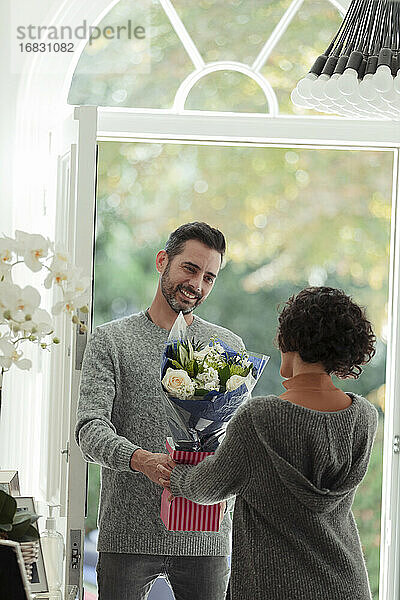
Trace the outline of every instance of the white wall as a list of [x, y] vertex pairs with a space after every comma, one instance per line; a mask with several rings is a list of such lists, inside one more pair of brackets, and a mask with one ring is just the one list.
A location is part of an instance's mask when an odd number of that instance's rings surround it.
[[15, 132], [16, 98], [19, 76], [11, 74], [9, 69], [10, 57], [10, 47], [9, 43], [10, 29], [10, 4], [7, 2], [0, 2], [0, 37], [1, 41], [0, 54], [0, 104], [1, 108], [0, 113], [0, 235], [3, 233], [10, 234], [12, 230], [12, 154], [10, 150], [12, 149]]
[[[76, 51], [71, 55], [51, 53], [28, 53], [19, 75], [11, 73], [10, 54], [11, 40], [15, 42], [16, 32], [12, 17], [16, 10], [16, 19], [25, 23], [29, 11], [31, 24], [63, 25], [78, 26], [85, 20], [94, 26], [118, 0], [89, 0], [84, 3], [80, 0], [1, 0], [0, 5], [0, 180], [0, 233], [11, 234], [17, 229], [43, 234], [55, 240], [55, 180], [56, 168], [49, 158], [49, 132], [73, 110], [66, 101], [74, 69], [86, 42], [75, 43]], [[59, 399], [50, 393], [52, 376], [48, 354], [32, 348], [33, 368], [28, 373], [13, 369], [4, 376], [2, 411], [0, 421], [0, 469], [15, 468], [19, 470], [22, 493], [44, 501], [53, 500], [49, 495], [45, 477], [48, 459], [49, 426], [53, 406]], [[27, 278], [18, 284], [26, 285], [31, 282]]]

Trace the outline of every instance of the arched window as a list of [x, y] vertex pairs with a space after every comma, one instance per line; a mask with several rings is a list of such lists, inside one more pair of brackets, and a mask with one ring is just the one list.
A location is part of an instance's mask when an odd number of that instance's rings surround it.
[[130, 20], [132, 25], [147, 23], [147, 40], [121, 40], [94, 39], [88, 43], [76, 67], [68, 99], [71, 104], [96, 104], [102, 106], [163, 109], [177, 113], [187, 110], [204, 110], [226, 112], [268, 113], [271, 117], [280, 114], [313, 114], [313, 111], [296, 107], [290, 102], [290, 94], [299, 79], [307, 72], [316, 56], [324, 51], [338, 28], [342, 19], [337, 2], [333, 3], [328, 0], [279, 0], [269, 3], [245, 0], [232, 0], [223, 3], [217, 0], [204, 0], [194, 3], [166, 0], [133, 3], [129, 0], [120, 0], [100, 23], [99, 28], [120, 25]]

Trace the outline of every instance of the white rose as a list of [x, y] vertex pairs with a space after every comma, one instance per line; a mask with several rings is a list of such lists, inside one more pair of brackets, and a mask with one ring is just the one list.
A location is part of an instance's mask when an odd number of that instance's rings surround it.
[[241, 386], [241, 385], [246, 384], [247, 386], [248, 381], [248, 377], [238, 376], [240, 375], [233, 375], [227, 380], [226, 385], [226, 389], [227, 391], [231, 391], [235, 390]]
[[194, 395], [195, 387], [191, 379], [188, 374], [185, 370], [180, 370], [168, 368], [164, 377], [162, 383], [166, 390], [174, 396], [180, 399], [189, 399]]

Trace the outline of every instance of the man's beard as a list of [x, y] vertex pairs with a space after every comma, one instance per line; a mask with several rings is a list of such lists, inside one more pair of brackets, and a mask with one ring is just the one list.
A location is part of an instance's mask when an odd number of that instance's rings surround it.
[[[169, 277], [170, 264], [169, 266], [168, 264], [164, 272], [161, 276], [161, 291], [168, 304], [174, 312], [178, 313], [182, 311], [183, 314], [189, 314], [202, 303], [202, 295], [192, 290], [181, 284], [174, 286]], [[189, 307], [176, 299], [176, 293], [183, 290], [186, 291], [197, 298], [193, 305]]]

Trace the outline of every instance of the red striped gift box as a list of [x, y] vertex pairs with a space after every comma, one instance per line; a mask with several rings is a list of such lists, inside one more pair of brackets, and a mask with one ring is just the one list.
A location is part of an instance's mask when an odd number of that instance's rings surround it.
[[192, 451], [188, 451], [176, 450], [174, 443], [172, 438], [168, 437], [166, 441], [166, 447], [169, 453], [174, 461], [181, 464], [188, 464], [195, 465], [202, 461], [206, 457], [214, 454], [214, 452]]
[[[161, 518], [166, 528], [170, 531], [218, 531], [224, 514], [224, 503], [220, 503], [212, 505], [201, 505], [181, 497], [175, 498], [169, 502], [170, 491], [164, 490], [161, 497]], [[195, 465], [202, 461], [205, 457], [213, 454], [213, 452], [193, 452], [176, 450], [171, 438], [167, 438], [166, 447], [174, 461], [178, 463]]]

